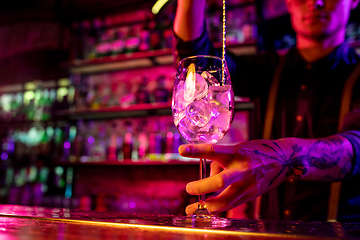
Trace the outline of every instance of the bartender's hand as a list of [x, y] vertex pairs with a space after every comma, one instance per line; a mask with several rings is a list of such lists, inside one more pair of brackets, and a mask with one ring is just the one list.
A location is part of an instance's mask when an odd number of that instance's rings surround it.
[[[194, 195], [208, 194], [213, 196], [206, 199], [206, 204], [210, 212], [215, 213], [226, 211], [255, 198], [267, 192], [284, 181], [292, 178], [310, 180], [333, 181], [338, 181], [342, 179], [350, 172], [351, 168], [352, 146], [345, 138], [334, 136], [321, 140], [310, 139], [308, 140], [293, 138], [287, 138], [276, 140], [256, 140], [242, 143], [232, 146], [225, 146], [208, 144], [188, 145], [183, 145], [179, 147], [179, 152], [181, 156], [194, 158], [204, 158], [212, 161], [211, 166], [210, 176], [204, 179], [188, 183], [186, 190], [189, 194]], [[198, 203], [190, 204], [186, 209], [186, 214], [191, 214], [196, 210]]]

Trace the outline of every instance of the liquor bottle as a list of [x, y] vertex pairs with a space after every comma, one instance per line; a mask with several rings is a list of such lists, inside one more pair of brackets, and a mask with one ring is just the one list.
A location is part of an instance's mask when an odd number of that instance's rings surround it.
[[117, 55], [125, 53], [126, 46], [125, 41], [126, 37], [126, 33], [123, 30], [123, 28], [116, 28], [118, 29], [114, 29], [114, 38], [112, 42], [112, 55]]
[[96, 48], [97, 33], [98, 35], [97, 29], [92, 24], [90, 20], [84, 19], [86, 20], [81, 21], [80, 25], [81, 33], [81, 41], [82, 41], [80, 46], [83, 49], [79, 49], [79, 57], [76, 59], [93, 59], [96, 57], [95, 46]]
[[77, 110], [81, 110], [86, 108], [86, 95], [88, 91], [88, 88], [87, 81], [84, 81], [80, 74], [75, 73], [70, 75], [71, 82], [75, 89], [75, 98], [74, 96], [75, 102], [75, 107]]
[[100, 39], [100, 40], [96, 46], [96, 56], [99, 57], [103, 57], [110, 56], [112, 53], [112, 47], [113, 35], [113, 31], [110, 29], [107, 30], [102, 32]]
[[150, 94], [148, 90], [147, 89], [148, 83], [148, 79], [145, 75], [142, 79], [142, 81], [139, 85], [139, 88], [137, 92], [135, 93], [136, 97], [136, 103], [139, 104], [146, 103], [150, 103]]
[[63, 143], [63, 147], [62, 154], [60, 160], [60, 161], [65, 162], [69, 161], [70, 154], [71, 150], [71, 146], [70, 131], [70, 126], [67, 124], [64, 129], [64, 135], [63, 139], [64, 139]]
[[108, 149], [107, 159], [113, 161], [117, 160], [117, 156], [116, 152], [117, 148], [117, 137], [115, 132], [112, 132], [110, 135], [110, 143]]
[[126, 51], [127, 53], [131, 53], [139, 51], [139, 47], [141, 42], [140, 37], [139, 30], [139, 26], [135, 25], [131, 27], [130, 30], [129, 34], [126, 40]]
[[149, 24], [150, 34], [150, 50], [154, 50], [162, 48], [161, 47], [161, 29], [160, 29], [158, 21], [152, 20], [151, 20]]
[[143, 26], [141, 30], [140, 31], [140, 41], [139, 50], [144, 52], [145, 51], [149, 51], [150, 49], [150, 34], [149, 23], [150, 22], [146, 21]]
[[119, 97], [121, 96], [120, 93], [121, 92], [120, 88], [116, 82], [112, 82], [111, 85], [111, 92], [110, 97], [107, 104], [109, 107], [118, 106], [119, 104]]
[[144, 159], [146, 156], [148, 150], [149, 144], [149, 140], [148, 135], [145, 131], [144, 129], [146, 128], [147, 124], [147, 123], [144, 119], [139, 126], [138, 143], [139, 143], [138, 150], [138, 158], [140, 159]]
[[97, 130], [97, 134], [95, 135], [95, 139], [94, 146], [92, 150], [92, 160], [98, 162], [107, 160], [106, 159], [106, 133], [105, 128], [102, 123], [98, 123]]
[[62, 159], [64, 147], [63, 148], [64, 140], [64, 128], [63, 123], [59, 123], [57, 127], [55, 129], [54, 136], [55, 154], [54, 159], [55, 161], [59, 161]]
[[116, 142], [117, 138], [116, 131], [116, 123], [112, 123], [108, 129], [107, 135], [106, 137], [108, 141], [107, 145], [107, 149], [106, 153], [107, 157], [107, 160], [113, 161], [117, 160], [116, 149], [117, 147]]
[[157, 82], [157, 87], [154, 89], [152, 94], [153, 94], [156, 103], [157, 102], [167, 102], [169, 101], [170, 93], [165, 87], [165, 85], [166, 81], [165, 76], [162, 75], [158, 77]]
[[162, 35], [163, 33], [163, 48], [171, 48], [173, 44], [173, 37], [172, 22], [169, 17], [165, 17], [164, 21]]
[[69, 159], [70, 162], [79, 162], [82, 155], [83, 155], [84, 151], [84, 139], [85, 131], [84, 124], [82, 120], [79, 120], [78, 124], [78, 127], [74, 126], [70, 127], [73, 128], [69, 131], [71, 131], [71, 151]]
[[84, 150], [82, 156], [80, 157], [80, 161], [83, 162], [87, 162], [92, 161], [92, 156], [94, 147], [96, 132], [96, 126], [94, 122], [91, 121], [87, 123], [89, 124], [83, 126], [85, 131], [84, 138], [83, 143], [84, 141], [84, 146], [83, 144]]
[[133, 138], [132, 134], [133, 134], [132, 128], [132, 124], [129, 120], [126, 124], [127, 132], [125, 133], [123, 145], [122, 150], [123, 148], [123, 159], [126, 160], [131, 160], [133, 148]]

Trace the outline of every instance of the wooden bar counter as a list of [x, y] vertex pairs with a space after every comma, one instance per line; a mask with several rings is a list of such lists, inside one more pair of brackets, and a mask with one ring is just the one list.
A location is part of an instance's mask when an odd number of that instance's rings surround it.
[[296, 221], [286, 222], [260, 220], [232, 219], [232, 223], [231, 227], [212, 229], [175, 227], [172, 222], [172, 216], [166, 215], [159, 215], [145, 214], [147, 215], [95, 212], [87, 212], [77, 211], [61, 208], [28, 207], [16, 205], [0, 205], [0, 240], [27, 239], [41, 240], [46, 239], [73, 239], [77, 240], [86, 239], [148, 239], [155, 240], [180, 239], [184, 240], [203, 239], [281, 239], [360, 239], [360, 223], [351, 223], [305, 222]]

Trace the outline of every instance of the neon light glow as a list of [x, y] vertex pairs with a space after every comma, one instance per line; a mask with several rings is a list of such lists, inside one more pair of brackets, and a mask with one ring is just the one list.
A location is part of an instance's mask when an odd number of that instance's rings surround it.
[[151, 11], [152, 11], [153, 14], [157, 14], [161, 9], [169, 0], [158, 0], [153, 6]]

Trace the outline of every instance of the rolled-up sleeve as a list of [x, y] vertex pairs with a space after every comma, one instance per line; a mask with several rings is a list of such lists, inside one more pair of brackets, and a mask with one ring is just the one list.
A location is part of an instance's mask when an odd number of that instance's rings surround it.
[[212, 55], [219, 56], [219, 51], [218, 51], [214, 48], [212, 43], [209, 38], [205, 27], [204, 26], [204, 31], [200, 37], [194, 40], [190, 41], [184, 41], [182, 40], [177, 36], [173, 30], [174, 38], [174, 55], [176, 64], [178, 64], [181, 59], [191, 56], [200, 55]]
[[349, 141], [352, 145], [354, 153], [353, 163], [352, 161], [353, 168], [350, 175], [347, 177], [351, 178], [360, 175], [360, 130], [352, 130], [350, 131], [346, 131], [339, 134], [340, 135], [343, 137], [344, 137], [349, 140]]

